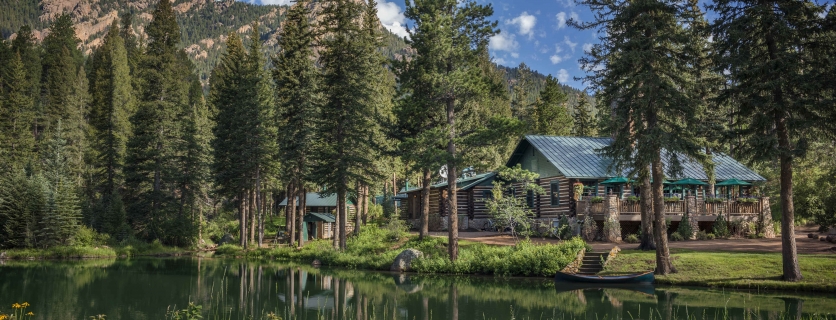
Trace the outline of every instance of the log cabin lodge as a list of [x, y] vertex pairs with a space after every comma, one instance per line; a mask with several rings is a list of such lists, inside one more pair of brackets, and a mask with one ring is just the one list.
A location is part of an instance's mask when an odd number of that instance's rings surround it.
[[[605, 219], [611, 218], [620, 222], [622, 236], [639, 231], [641, 220], [639, 206], [635, 196], [640, 196], [636, 181], [607, 172], [611, 161], [599, 155], [596, 150], [609, 145], [613, 139], [604, 138], [529, 135], [520, 140], [506, 165], [510, 167], [520, 164], [522, 168], [540, 174], [537, 183], [547, 192], [541, 195], [516, 191], [515, 197], [524, 197], [537, 220], [554, 221], [564, 215], [580, 220], [590, 213], [601, 226]], [[686, 159], [682, 161], [682, 177], [669, 177], [665, 184], [666, 202], [666, 214], [672, 221], [671, 230], [675, 230], [683, 214], [687, 211], [693, 224], [703, 230], [710, 230], [719, 212], [724, 213], [728, 219], [741, 219], [749, 221], [761, 221], [771, 224], [768, 198], [755, 198], [757, 191], [756, 185], [765, 182], [764, 178], [729, 156], [722, 154], [714, 154], [715, 172], [715, 195], [706, 195], [708, 177], [702, 165]], [[484, 202], [492, 195], [491, 191], [496, 174], [492, 172], [473, 175], [465, 175], [457, 181], [458, 189], [457, 196], [460, 230], [482, 229], [490, 217]], [[447, 181], [430, 186], [430, 230], [446, 230], [447, 210], [444, 204], [447, 194]], [[405, 189], [406, 198], [401, 204], [401, 217], [408, 220], [415, 226], [419, 225], [421, 210], [421, 188]], [[583, 184], [583, 191], [576, 203], [574, 211], [570, 207], [573, 192], [569, 190], [576, 183]], [[666, 169], [669, 163], [662, 161]]]

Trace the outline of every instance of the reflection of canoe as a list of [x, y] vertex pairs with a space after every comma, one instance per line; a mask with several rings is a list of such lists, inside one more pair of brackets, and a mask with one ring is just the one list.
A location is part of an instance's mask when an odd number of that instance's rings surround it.
[[626, 275], [614, 276], [583, 275], [575, 274], [569, 274], [561, 272], [556, 272], [555, 280], [559, 282], [573, 282], [590, 283], [605, 284], [628, 283], [650, 283], [654, 282], [654, 275], [652, 271], [650, 271], [643, 273]]
[[655, 295], [655, 287], [650, 283], [596, 283], [598, 284], [590, 283], [566, 282], [559, 282], [554, 285], [557, 292], [568, 292], [582, 290], [602, 290], [606, 289], [625, 290], [639, 292], [646, 295]]

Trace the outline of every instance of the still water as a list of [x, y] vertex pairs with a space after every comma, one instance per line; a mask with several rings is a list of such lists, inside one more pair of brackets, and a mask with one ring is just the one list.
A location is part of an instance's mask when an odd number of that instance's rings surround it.
[[124, 319], [166, 319], [166, 309], [184, 307], [190, 301], [202, 306], [204, 319], [266, 319], [265, 315], [272, 312], [286, 319], [627, 319], [716, 319], [783, 319], [822, 314], [836, 314], [836, 299], [831, 295], [805, 295], [794, 293], [763, 293], [667, 287], [645, 288], [571, 288], [542, 279], [496, 278], [491, 277], [402, 275], [389, 273], [317, 268], [301, 265], [201, 258], [180, 258], [176, 259], [135, 259], [91, 260], [56, 262], [30, 261], [7, 261], [0, 266], [0, 313], [8, 313], [13, 302], [29, 302], [35, 319], [86, 319], [94, 315], [105, 314], [107, 320]]

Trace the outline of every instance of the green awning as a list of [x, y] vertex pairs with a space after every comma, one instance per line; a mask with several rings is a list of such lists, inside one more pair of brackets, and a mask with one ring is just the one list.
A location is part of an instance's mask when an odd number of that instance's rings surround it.
[[714, 185], [717, 186], [747, 186], [752, 184], [750, 183], [736, 179], [729, 179], [718, 183]]
[[312, 212], [307, 214], [306, 214], [303, 219], [304, 222], [328, 222], [332, 223], [336, 221], [334, 216], [330, 214], [324, 213], [318, 213]]
[[673, 185], [687, 185], [691, 186], [698, 185], [708, 185], [707, 183], [699, 180], [688, 178], [684, 179], [674, 182]]
[[602, 184], [624, 184], [636, 182], [634, 180], [625, 178], [626, 177], [614, 177], [601, 182], [599, 183]]

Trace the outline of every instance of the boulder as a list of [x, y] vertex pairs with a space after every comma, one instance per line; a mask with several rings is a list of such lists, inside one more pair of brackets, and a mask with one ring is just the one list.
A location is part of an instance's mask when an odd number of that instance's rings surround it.
[[412, 270], [412, 264], [413, 260], [419, 258], [423, 258], [424, 254], [420, 251], [415, 249], [406, 249], [399, 254], [395, 259], [390, 268], [391, 271], [407, 272]]
[[235, 239], [234, 238], [231, 234], [227, 233], [219, 240], [218, 245], [219, 246], [226, 244], [234, 243]]

